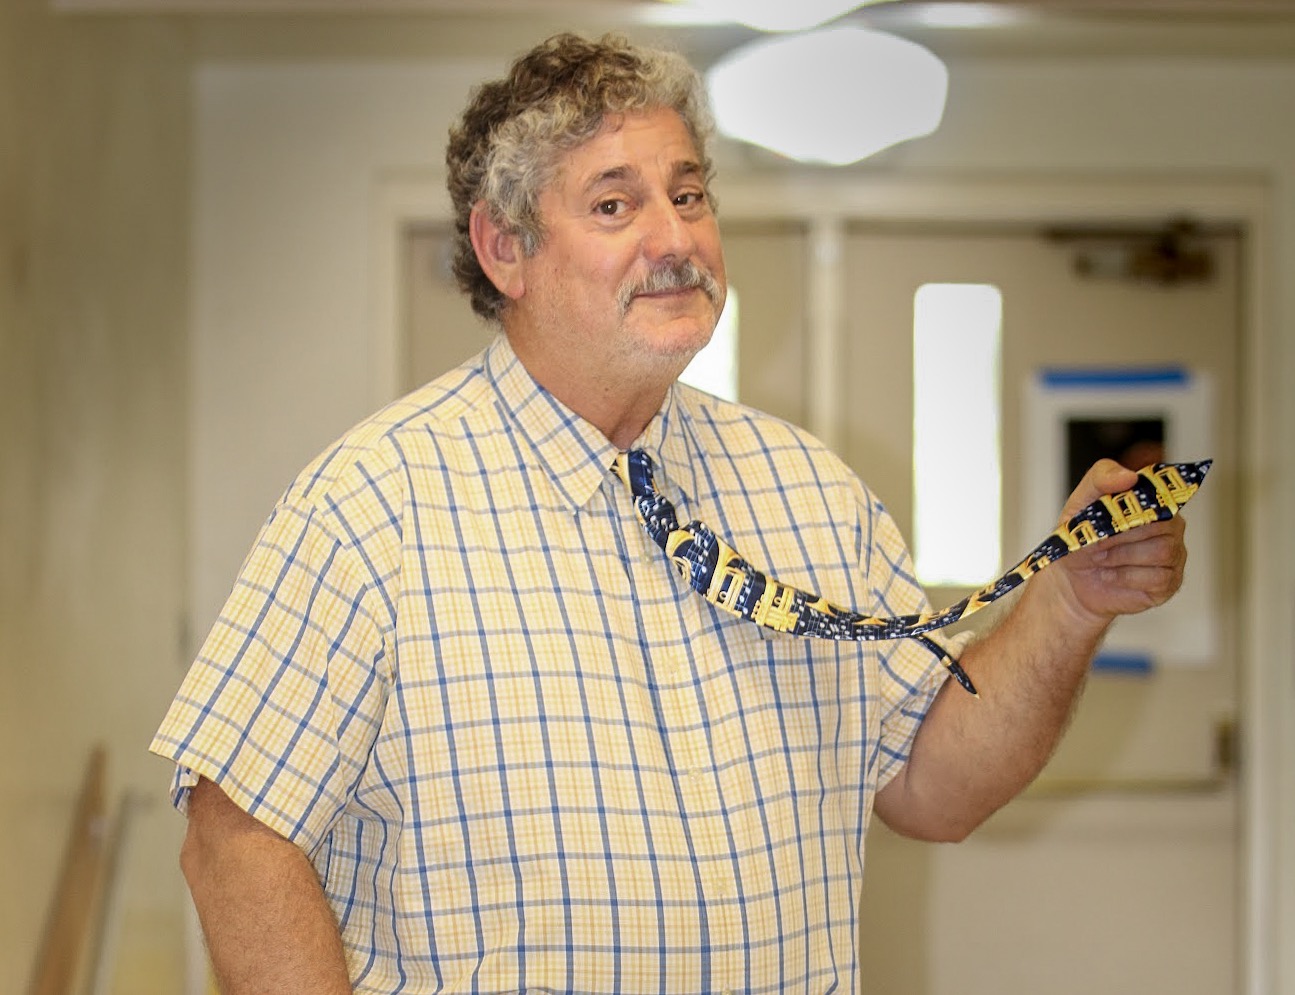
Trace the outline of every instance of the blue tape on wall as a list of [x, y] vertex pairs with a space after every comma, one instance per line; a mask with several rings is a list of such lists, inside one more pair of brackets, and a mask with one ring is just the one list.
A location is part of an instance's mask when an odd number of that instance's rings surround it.
[[1154, 668], [1150, 655], [1131, 652], [1102, 652], [1093, 660], [1092, 669], [1095, 672], [1136, 676], [1149, 676]]
[[1186, 387], [1190, 380], [1190, 375], [1186, 368], [1178, 366], [1156, 367], [1103, 368], [1081, 369], [1068, 368], [1042, 369], [1039, 373], [1040, 380], [1045, 387], [1053, 389], [1077, 389], [1171, 387]]

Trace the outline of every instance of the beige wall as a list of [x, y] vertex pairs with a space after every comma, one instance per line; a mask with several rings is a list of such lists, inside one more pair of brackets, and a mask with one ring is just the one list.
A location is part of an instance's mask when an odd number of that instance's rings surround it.
[[180, 969], [175, 820], [156, 802], [159, 770], [141, 751], [177, 679], [185, 570], [185, 385], [189, 139], [188, 28], [156, 20], [108, 21], [50, 17], [42, 0], [8, 0], [0, 6], [0, 737], [0, 991], [20, 991], [27, 979], [86, 752], [94, 741], [108, 745], [113, 792], [149, 790], [152, 807], [139, 810], [129, 842], [117, 992], [175, 992]]

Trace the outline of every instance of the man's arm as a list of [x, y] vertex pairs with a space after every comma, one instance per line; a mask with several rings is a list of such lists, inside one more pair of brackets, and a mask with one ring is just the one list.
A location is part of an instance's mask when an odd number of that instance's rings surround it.
[[[1133, 530], [1072, 554], [1030, 580], [1013, 610], [995, 630], [968, 648], [960, 661], [980, 691], [978, 700], [950, 681], [941, 689], [915, 737], [907, 765], [877, 796], [876, 813], [892, 828], [905, 835], [935, 841], [960, 841], [1029, 783], [1051, 756], [1071, 715], [1092, 658], [1113, 618], [1160, 605], [1180, 587], [1186, 554], [1181, 517]], [[1133, 486], [1135, 474], [1106, 459], [1093, 466], [1061, 512], [1063, 521], [1100, 496]]]
[[203, 778], [191, 791], [188, 807], [188, 827], [180, 862], [197, 908], [222, 995], [293, 995], [348, 995], [352, 991], [337, 926], [313, 866], [300, 848], [243, 811], [215, 784]]

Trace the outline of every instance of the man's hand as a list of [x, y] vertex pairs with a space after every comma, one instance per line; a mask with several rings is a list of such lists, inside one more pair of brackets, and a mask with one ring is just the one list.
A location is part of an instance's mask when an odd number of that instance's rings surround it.
[[[1185, 523], [1180, 517], [1139, 527], [1069, 555], [1051, 568], [1068, 582], [1058, 593], [1069, 598], [1078, 623], [1104, 629], [1116, 616], [1144, 611], [1167, 601], [1181, 586], [1187, 553], [1184, 541]], [[1093, 465], [1067, 501], [1060, 516], [1062, 523], [1103, 495], [1126, 490], [1136, 482], [1137, 474], [1106, 458]]]

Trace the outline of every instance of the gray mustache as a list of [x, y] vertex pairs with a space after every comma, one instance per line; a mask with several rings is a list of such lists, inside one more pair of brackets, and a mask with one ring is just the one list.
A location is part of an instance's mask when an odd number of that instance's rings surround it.
[[640, 281], [623, 285], [618, 292], [618, 302], [622, 315], [626, 313], [633, 299], [639, 295], [698, 288], [703, 291], [716, 309], [721, 308], [723, 293], [712, 275], [689, 260], [672, 265], [666, 265], [650, 271], [646, 277]]

